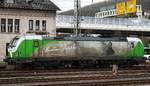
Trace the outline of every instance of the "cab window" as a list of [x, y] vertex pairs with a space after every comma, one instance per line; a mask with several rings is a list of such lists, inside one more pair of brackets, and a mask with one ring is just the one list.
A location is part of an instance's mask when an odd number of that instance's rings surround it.
[[15, 47], [17, 45], [17, 41], [20, 39], [16, 37], [10, 42], [10, 47]]

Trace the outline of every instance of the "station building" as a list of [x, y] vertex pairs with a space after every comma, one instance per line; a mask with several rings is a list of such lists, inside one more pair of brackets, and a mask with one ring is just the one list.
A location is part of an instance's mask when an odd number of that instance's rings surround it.
[[17, 35], [31, 33], [49, 33], [53, 35], [57, 34], [56, 33], [56, 18], [55, 20], [56, 15], [56, 11], [60, 9], [54, 4], [54, 3], [49, 0], [0, 0], [0, 40], [1, 38], [0, 45], [0, 61], [2, 61], [5, 56], [6, 48], [6, 43], [9, 43], [11, 39]]

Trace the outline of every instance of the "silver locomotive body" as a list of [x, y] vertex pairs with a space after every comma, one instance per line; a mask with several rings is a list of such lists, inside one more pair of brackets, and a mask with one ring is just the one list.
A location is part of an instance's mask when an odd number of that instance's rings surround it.
[[47, 45], [43, 46], [42, 46], [34, 53], [34, 57], [44, 57], [48, 58], [52, 60], [71, 60], [88, 59], [94, 59], [92, 60], [101, 59], [108, 59], [108, 57], [112, 59], [115, 59], [116, 57], [120, 57], [120, 58], [125, 54], [131, 49], [129, 43], [128, 44], [127, 40], [120, 41], [116, 41], [112, 39], [110, 40], [112, 41], [101, 41], [97, 40], [93, 41], [89, 40], [68, 40], [57, 40], [57, 42], [53, 43], [48, 43]]

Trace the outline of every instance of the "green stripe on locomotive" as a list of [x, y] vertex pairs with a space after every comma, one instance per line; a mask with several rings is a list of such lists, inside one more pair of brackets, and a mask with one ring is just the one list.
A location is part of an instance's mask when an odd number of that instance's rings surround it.
[[[39, 47], [34, 46], [34, 40], [29, 40], [25, 39], [27, 40], [22, 41], [18, 48], [17, 47], [17, 51], [16, 52], [12, 52], [12, 56], [8, 56], [11, 57], [13, 59], [19, 59], [17, 58], [22, 59], [28, 59], [32, 57], [33, 57], [33, 54], [35, 51], [36, 53], [39, 48], [40, 47], [44, 46], [50, 43], [53, 44], [58, 43], [56, 42], [61, 42], [63, 41], [51, 40], [43, 40], [45, 41], [41, 40], [35, 40], [38, 41], [39, 45]], [[10, 53], [9, 55], [11, 55]]]

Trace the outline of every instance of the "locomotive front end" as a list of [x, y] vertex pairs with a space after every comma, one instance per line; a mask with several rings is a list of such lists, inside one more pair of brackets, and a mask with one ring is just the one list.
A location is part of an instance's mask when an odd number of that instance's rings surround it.
[[16, 53], [19, 40], [20, 40], [20, 36], [17, 36], [13, 38], [9, 44], [7, 44], [6, 49], [6, 58], [3, 60], [6, 62], [10, 62], [10, 58], [11, 60], [15, 58], [13, 57], [16, 57]]
[[128, 51], [128, 56], [132, 57], [133, 58], [142, 58], [144, 55], [144, 46], [141, 40], [142, 39], [136, 38], [127, 38], [128, 42], [130, 46], [130, 51]]

